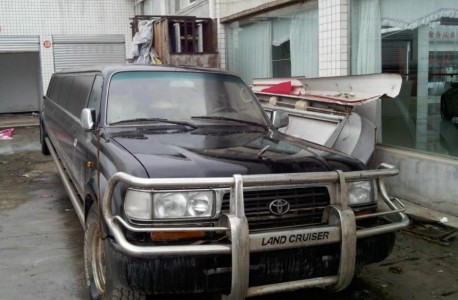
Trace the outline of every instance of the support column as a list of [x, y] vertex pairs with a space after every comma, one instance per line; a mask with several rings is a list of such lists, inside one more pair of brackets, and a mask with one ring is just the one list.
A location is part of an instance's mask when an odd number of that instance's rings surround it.
[[349, 74], [349, 52], [348, 47], [349, 27], [348, 23], [349, 17], [349, 0], [321, 0], [318, 2], [319, 18], [319, 76], [344, 76]]

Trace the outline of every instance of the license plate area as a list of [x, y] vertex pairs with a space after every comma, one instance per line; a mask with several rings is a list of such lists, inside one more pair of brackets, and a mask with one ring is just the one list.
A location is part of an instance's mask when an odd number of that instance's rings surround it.
[[250, 251], [257, 252], [281, 249], [304, 247], [334, 243], [339, 242], [341, 238], [340, 228], [335, 226], [324, 226], [320, 227], [303, 229], [298, 229], [283, 231], [270, 232], [251, 234], [250, 237]]

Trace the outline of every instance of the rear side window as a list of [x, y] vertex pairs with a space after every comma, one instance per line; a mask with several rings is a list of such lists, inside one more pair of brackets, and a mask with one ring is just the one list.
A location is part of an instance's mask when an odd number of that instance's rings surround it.
[[102, 76], [97, 75], [94, 81], [94, 82], [91, 93], [89, 97], [88, 103], [87, 107], [90, 108], [95, 109], [97, 118], [99, 116], [101, 101], [102, 94], [103, 80]]
[[94, 75], [79, 75], [74, 78], [71, 90], [68, 105], [67, 105], [69, 112], [79, 118], [81, 111], [86, 105], [87, 101], [91, 88], [94, 79]]
[[59, 90], [58, 98], [54, 100], [61, 106], [65, 109], [68, 109], [69, 98], [71, 94], [70, 93], [73, 84], [74, 78], [75, 77], [71, 75], [67, 75], [60, 78], [59, 85], [60, 85]]
[[48, 87], [46, 95], [49, 98], [51, 98], [53, 88], [56, 81], [56, 76], [52, 76], [50, 81]]
[[61, 84], [63, 80], [61, 76], [54, 76], [53, 84], [50, 97], [54, 102], [58, 102], [59, 92], [61, 88]]

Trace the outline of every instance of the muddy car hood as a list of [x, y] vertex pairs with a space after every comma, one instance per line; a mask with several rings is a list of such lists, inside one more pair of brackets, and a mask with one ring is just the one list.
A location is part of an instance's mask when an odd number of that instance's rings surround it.
[[195, 132], [172, 132], [163, 133], [134, 130], [118, 130], [110, 134], [110, 139], [121, 146], [139, 161], [145, 169], [149, 177], [154, 178], [181, 177], [223, 177], [235, 174], [260, 174], [302, 172], [315, 172], [339, 169], [347, 171], [363, 169], [364, 165], [355, 159], [338, 153], [324, 147], [287, 136], [278, 132], [236, 132], [232, 130], [225, 132], [220, 130], [216, 132], [199, 130]]

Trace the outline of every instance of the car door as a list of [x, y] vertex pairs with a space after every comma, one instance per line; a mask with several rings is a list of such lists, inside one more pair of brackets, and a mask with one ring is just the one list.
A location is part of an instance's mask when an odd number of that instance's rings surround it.
[[[93, 180], [93, 171], [96, 167], [96, 149], [97, 143], [95, 130], [87, 131], [83, 128], [80, 121], [75, 129], [74, 160], [81, 184], [86, 184], [91, 180]], [[96, 116], [98, 116], [100, 109], [101, 96], [102, 92], [103, 79], [101, 75], [90, 74], [92, 75], [84, 79], [82, 83], [83, 85], [82, 89], [84, 90], [81, 94], [81, 105], [78, 109], [80, 115], [83, 108], [92, 108], [96, 110]]]

